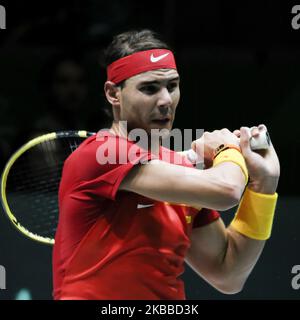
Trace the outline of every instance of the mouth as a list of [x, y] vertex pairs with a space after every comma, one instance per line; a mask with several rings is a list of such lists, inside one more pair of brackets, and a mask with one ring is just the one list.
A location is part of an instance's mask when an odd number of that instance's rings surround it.
[[160, 126], [166, 125], [170, 123], [171, 119], [166, 117], [167, 118], [155, 119], [151, 121], [157, 125], [161, 125]]

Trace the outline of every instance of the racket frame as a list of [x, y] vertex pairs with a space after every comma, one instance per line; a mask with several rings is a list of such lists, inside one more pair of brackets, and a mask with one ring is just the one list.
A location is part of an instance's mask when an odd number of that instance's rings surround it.
[[11, 169], [13, 165], [20, 156], [33, 147], [43, 142], [57, 139], [61, 138], [72, 137], [77, 137], [86, 138], [94, 134], [94, 133], [83, 130], [79, 130], [75, 131], [69, 130], [71, 131], [64, 131], [54, 132], [42, 135], [32, 139], [20, 147], [9, 159], [3, 171], [1, 178], [1, 201], [4, 211], [9, 219], [16, 228], [23, 234], [31, 239], [41, 243], [52, 245], [54, 244], [54, 239], [48, 237], [44, 237], [37, 234], [33, 233], [19, 223], [17, 219], [11, 210], [7, 200], [6, 191], [7, 179]]

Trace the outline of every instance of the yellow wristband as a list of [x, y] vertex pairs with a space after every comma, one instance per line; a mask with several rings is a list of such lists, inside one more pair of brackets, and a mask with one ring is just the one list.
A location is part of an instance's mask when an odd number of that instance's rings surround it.
[[213, 162], [213, 166], [215, 166], [221, 163], [226, 162], [232, 162], [236, 164], [240, 167], [244, 174], [246, 184], [248, 181], [248, 172], [244, 157], [243, 156], [238, 150], [231, 148], [230, 148], [221, 152], [214, 158]]
[[240, 233], [245, 235], [250, 238], [260, 240], [265, 240], [270, 237], [273, 223], [274, 216], [278, 195], [277, 193], [271, 195], [267, 194], [256, 193], [248, 188], [246, 188], [244, 194], [234, 218], [230, 225], [231, 226]]

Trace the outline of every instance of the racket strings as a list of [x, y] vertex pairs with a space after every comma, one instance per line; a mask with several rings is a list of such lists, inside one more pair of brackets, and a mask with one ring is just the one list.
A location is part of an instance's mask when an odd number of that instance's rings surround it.
[[6, 188], [7, 200], [11, 211], [21, 225], [31, 232], [40, 236], [53, 238], [55, 233], [58, 220], [58, 190], [64, 162], [71, 153], [78, 148], [83, 139], [78, 137], [66, 137], [43, 142], [31, 148], [21, 155], [14, 163], [13, 168], [8, 175]]

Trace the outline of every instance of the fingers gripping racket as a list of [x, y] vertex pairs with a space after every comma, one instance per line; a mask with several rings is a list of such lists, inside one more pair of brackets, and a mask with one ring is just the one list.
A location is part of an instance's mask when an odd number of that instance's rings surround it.
[[21, 233], [34, 240], [47, 244], [53, 244], [58, 220], [58, 191], [63, 165], [67, 157], [89, 136], [93, 135], [94, 133], [83, 131], [70, 131], [56, 132], [43, 135], [33, 139], [25, 144], [11, 156], [4, 169], [1, 179], [1, 201], [5, 212], [12, 223]]
[[[256, 150], [263, 150], [268, 149], [271, 143], [271, 140], [268, 131], [264, 130], [262, 131], [261, 131], [259, 136], [257, 137], [251, 137], [250, 140], [250, 146], [251, 150], [255, 151]], [[198, 156], [196, 152], [192, 149], [189, 149], [186, 154], [188, 158], [192, 163], [196, 163], [198, 160]]]

